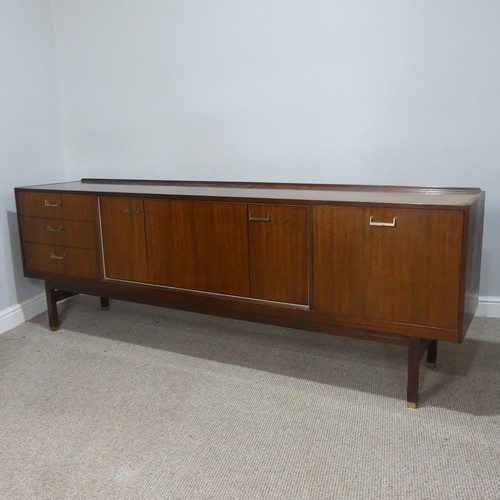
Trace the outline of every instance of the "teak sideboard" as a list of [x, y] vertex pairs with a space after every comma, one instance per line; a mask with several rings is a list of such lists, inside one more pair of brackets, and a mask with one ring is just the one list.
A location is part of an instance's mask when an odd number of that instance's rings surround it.
[[15, 190], [25, 277], [45, 280], [50, 329], [59, 329], [57, 301], [80, 292], [101, 297], [101, 307], [108, 308], [110, 298], [145, 303], [308, 330], [399, 344], [408, 347], [407, 403], [412, 409], [417, 406], [419, 365], [426, 352], [428, 366], [435, 366], [438, 340], [461, 343], [477, 308], [485, 195], [480, 189], [298, 184], [87, 179], [79, 181], [19, 188]]

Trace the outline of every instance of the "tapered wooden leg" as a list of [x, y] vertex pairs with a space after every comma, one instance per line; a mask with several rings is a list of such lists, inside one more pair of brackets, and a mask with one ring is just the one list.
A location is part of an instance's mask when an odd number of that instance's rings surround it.
[[437, 355], [437, 340], [431, 340], [428, 347], [427, 352], [427, 358], [426, 363], [427, 367], [431, 368], [435, 368], [436, 367]]
[[421, 339], [412, 337], [410, 336], [408, 346], [408, 368], [407, 391], [407, 407], [414, 409], [417, 407], [418, 401], [419, 377], [419, 367], [421, 356], [421, 348], [422, 344]]
[[109, 309], [109, 298], [104, 297], [100, 297], [100, 300], [101, 310], [105, 311]]
[[51, 287], [49, 282], [46, 281], [45, 284], [46, 297], [47, 303], [49, 323], [50, 330], [55, 331], [59, 330], [59, 319], [57, 305], [57, 291]]

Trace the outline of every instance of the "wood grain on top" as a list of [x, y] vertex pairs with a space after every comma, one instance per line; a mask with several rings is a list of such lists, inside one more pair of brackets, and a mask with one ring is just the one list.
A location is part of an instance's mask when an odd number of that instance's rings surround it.
[[165, 196], [181, 199], [211, 198], [215, 200], [230, 201], [259, 202], [265, 200], [277, 200], [301, 203], [343, 203], [423, 205], [432, 206], [462, 206], [472, 204], [482, 192], [477, 188], [406, 187], [402, 186], [372, 186], [321, 184], [271, 183], [189, 181], [177, 181], [89, 179], [78, 181], [32, 186], [28, 188], [17, 188], [44, 191], [51, 191], [116, 195], [130, 195], [147, 197], [156, 196]]

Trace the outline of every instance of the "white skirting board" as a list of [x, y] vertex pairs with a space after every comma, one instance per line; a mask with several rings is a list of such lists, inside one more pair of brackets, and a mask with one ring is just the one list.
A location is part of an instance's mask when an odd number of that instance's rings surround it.
[[480, 296], [479, 299], [479, 304], [475, 316], [489, 317], [494, 318], [500, 318], [500, 296]]
[[44, 291], [34, 297], [26, 300], [19, 304], [16, 304], [7, 308], [0, 312], [0, 333], [3, 333], [47, 310], [46, 298]]
[[[0, 312], [0, 334], [5, 332], [47, 310], [45, 297], [45, 293], [41, 293], [36, 296], [21, 303], [7, 308]], [[489, 317], [494, 318], [500, 318], [500, 296], [484, 296], [479, 298], [479, 304], [475, 316]]]

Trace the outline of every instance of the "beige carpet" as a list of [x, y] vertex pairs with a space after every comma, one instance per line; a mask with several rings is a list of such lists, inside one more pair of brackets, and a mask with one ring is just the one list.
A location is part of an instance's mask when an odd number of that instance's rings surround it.
[[500, 499], [500, 320], [476, 318], [463, 345], [439, 344], [438, 368], [433, 372], [422, 366], [420, 409], [408, 410], [405, 403], [406, 355], [405, 348], [113, 301], [109, 312], [100, 312], [97, 298], [76, 297], [61, 305], [63, 328], [57, 333], [48, 332], [45, 314], [0, 336], [0, 499], [346, 499]]

